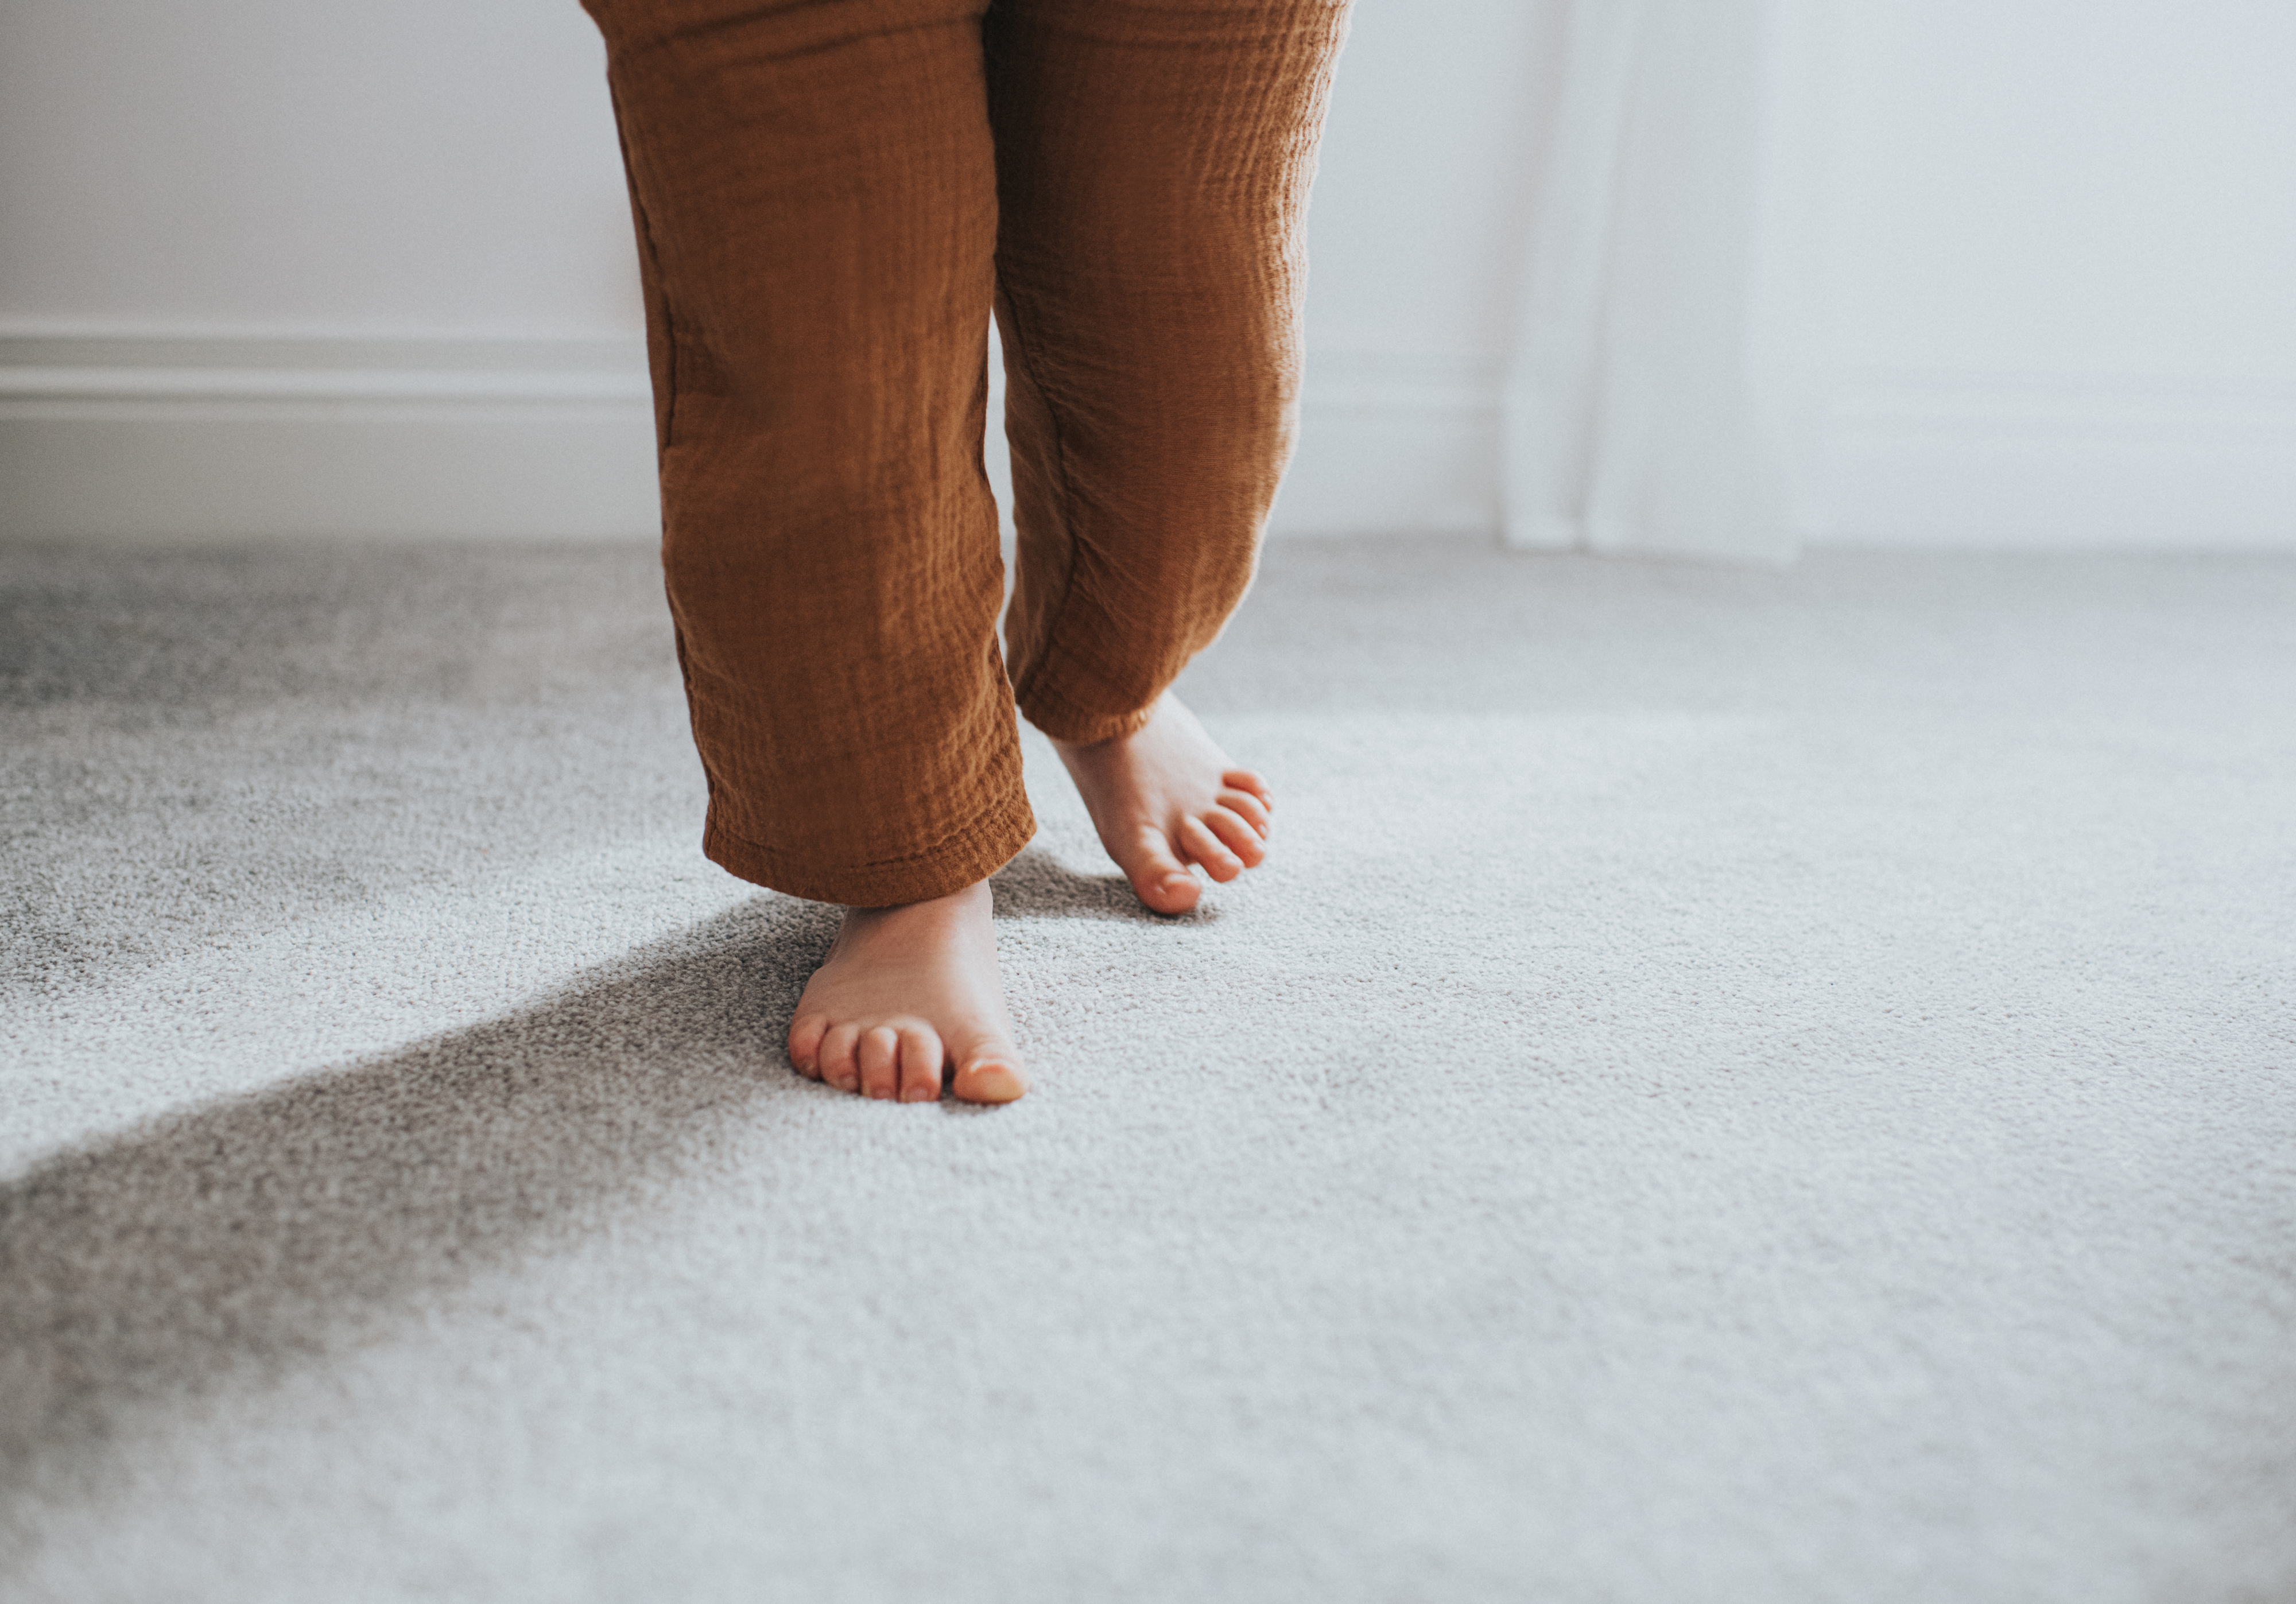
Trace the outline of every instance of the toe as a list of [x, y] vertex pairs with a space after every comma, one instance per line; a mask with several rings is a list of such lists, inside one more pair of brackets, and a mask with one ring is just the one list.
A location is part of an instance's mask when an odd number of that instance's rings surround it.
[[1240, 815], [1226, 808], [1214, 808], [1202, 815], [1204, 822], [1217, 838], [1230, 849], [1246, 868], [1255, 867], [1264, 860], [1267, 851], [1261, 835]]
[[1124, 867], [1136, 895], [1150, 909], [1165, 913], [1183, 913], [1193, 906], [1201, 892], [1198, 883], [1160, 832], [1144, 830], [1136, 853]]
[[802, 1014], [793, 1020], [789, 1035], [788, 1048], [792, 1065], [800, 1073], [811, 1078], [820, 1078], [819, 1054], [824, 1039], [832, 1023], [825, 1014]]
[[1254, 770], [1231, 769], [1222, 773], [1222, 782], [1225, 786], [1247, 792], [1258, 798], [1264, 807], [1272, 810], [1273, 805], [1272, 791], [1267, 780]]
[[861, 1094], [871, 1099], [893, 1100], [898, 1092], [898, 1035], [892, 1027], [881, 1026], [864, 1032], [858, 1040], [857, 1053]]
[[1226, 883], [1242, 874], [1245, 866], [1242, 860], [1219, 839], [1201, 819], [1192, 815], [1183, 820], [1180, 831], [1180, 843], [1215, 881]]
[[1003, 1103], [1015, 1101], [1023, 1095], [1029, 1087], [1017, 1055], [1008, 1045], [999, 1044], [980, 1048], [966, 1057], [952, 1079], [952, 1092], [959, 1100], [977, 1103]]
[[859, 1090], [860, 1076], [857, 1051], [861, 1033], [858, 1026], [848, 1023], [832, 1026], [823, 1038], [818, 1060], [821, 1079], [840, 1091], [853, 1092]]
[[1218, 792], [1217, 804], [1243, 819], [1263, 838], [1269, 832], [1270, 818], [1268, 808], [1257, 796], [1246, 791], [1230, 788]]
[[906, 1101], [938, 1101], [945, 1052], [939, 1037], [932, 1030], [919, 1026], [904, 1028], [899, 1032], [899, 1097]]

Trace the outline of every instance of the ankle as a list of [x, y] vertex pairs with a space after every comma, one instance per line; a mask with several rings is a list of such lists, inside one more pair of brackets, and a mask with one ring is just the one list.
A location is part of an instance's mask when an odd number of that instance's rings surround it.
[[903, 904], [881, 906], [844, 905], [841, 911], [847, 927], [865, 927], [892, 923], [911, 924], [971, 916], [993, 903], [993, 893], [987, 879], [942, 896]]

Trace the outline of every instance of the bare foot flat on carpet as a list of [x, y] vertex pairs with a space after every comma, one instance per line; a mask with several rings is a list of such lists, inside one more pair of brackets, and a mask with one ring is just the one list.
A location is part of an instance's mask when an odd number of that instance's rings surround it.
[[881, 1101], [938, 1101], [944, 1084], [960, 1101], [995, 1104], [1017, 1100], [1028, 1084], [1007, 1019], [991, 921], [992, 894], [984, 881], [948, 896], [883, 909], [849, 908], [830, 953], [804, 988], [791, 1023], [788, 1050], [798, 1071], [839, 1089]]
[[1216, 882], [1228, 882], [1265, 860], [1272, 806], [1271, 788], [1259, 773], [1235, 766], [1187, 708], [1168, 692], [1158, 702], [1147, 724], [1131, 734], [1090, 744], [1053, 743], [1086, 803], [1101, 840], [1146, 907], [1174, 915], [1193, 908], [1202, 890], [1190, 866], [1198, 865]]

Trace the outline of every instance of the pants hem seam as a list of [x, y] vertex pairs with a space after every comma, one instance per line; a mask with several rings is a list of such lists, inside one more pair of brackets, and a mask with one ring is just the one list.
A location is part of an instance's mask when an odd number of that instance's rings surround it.
[[790, 896], [850, 906], [889, 906], [947, 896], [986, 879], [1027, 845], [1037, 825], [1024, 795], [1004, 799], [932, 849], [899, 859], [823, 867], [800, 861], [800, 855], [747, 839], [725, 826], [713, 807], [704, 824], [703, 855], [736, 877]]

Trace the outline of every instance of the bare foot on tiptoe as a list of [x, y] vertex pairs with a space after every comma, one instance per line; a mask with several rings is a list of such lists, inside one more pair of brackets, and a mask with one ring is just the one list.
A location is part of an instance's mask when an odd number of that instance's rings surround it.
[[1201, 889], [1187, 865], [1200, 864], [1212, 880], [1226, 883], [1263, 861], [1272, 802], [1267, 782], [1255, 772], [1234, 767], [1190, 710], [1167, 692], [1143, 728], [1132, 734], [1090, 744], [1054, 743], [1085, 801], [1103, 844], [1148, 908], [1165, 913], [1183, 913], [1195, 905]]
[[882, 909], [849, 908], [827, 959], [806, 986], [790, 1028], [789, 1052], [800, 1074], [873, 1099], [937, 1101], [945, 1084], [960, 1101], [1003, 1103], [1020, 1098], [1028, 1087], [1007, 1021], [991, 921], [992, 894], [985, 880], [944, 898]]

